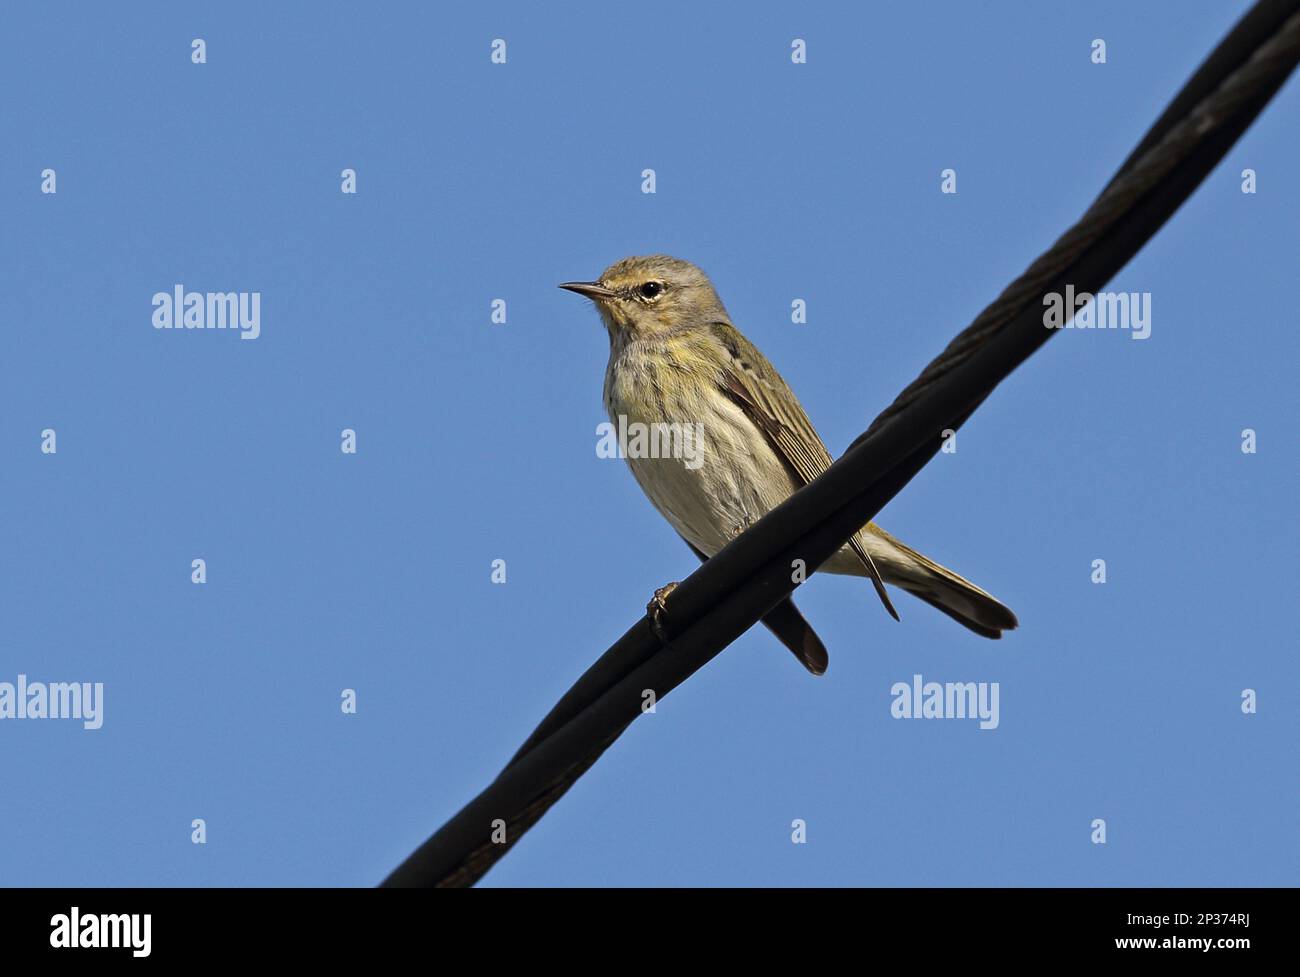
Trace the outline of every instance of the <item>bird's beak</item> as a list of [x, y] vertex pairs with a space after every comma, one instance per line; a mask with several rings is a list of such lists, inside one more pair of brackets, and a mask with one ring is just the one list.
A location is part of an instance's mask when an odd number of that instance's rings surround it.
[[594, 300], [608, 299], [614, 297], [616, 293], [597, 282], [562, 282], [558, 287], [578, 293]]

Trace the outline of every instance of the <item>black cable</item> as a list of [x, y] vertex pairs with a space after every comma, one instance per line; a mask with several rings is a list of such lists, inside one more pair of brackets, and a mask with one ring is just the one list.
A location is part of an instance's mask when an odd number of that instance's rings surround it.
[[[1083, 218], [947, 347], [826, 473], [783, 503], [684, 580], [668, 599], [665, 626], [670, 644], [663, 646], [643, 617], [588, 670], [552, 710], [500, 775], [389, 876], [384, 886], [470, 885], [483, 875], [641, 713], [642, 691], [652, 688], [659, 699], [700, 668], [794, 589], [790, 569], [795, 558], [816, 569], [882, 508], [938, 450], [942, 429], [956, 429], [1006, 376], [1056, 331], [1043, 328], [1042, 297], [1073, 284], [1077, 293], [1098, 291], [1156, 232], [1207, 175], [1260, 112], [1300, 60], [1300, 0], [1261, 0], [1235, 27], [1182, 90]], [[504, 825], [504, 842], [493, 841], [494, 821]]]

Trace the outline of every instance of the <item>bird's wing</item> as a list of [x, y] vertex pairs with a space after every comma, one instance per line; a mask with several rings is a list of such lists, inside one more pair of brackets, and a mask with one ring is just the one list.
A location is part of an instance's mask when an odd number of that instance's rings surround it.
[[[791, 597], [787, 596], [764, 615], [762, 622], [799, 660], [812, 674], [820, 676], [828, 669], [828, 653], [822, 641], [795, 605]], [[683, 537], [688, 546], [703, 563], [708, 557]]]
[[[830, 466], [832, 459], [789, 386], [758, 349], [728, 322], [715, 322], [710, 325], [710, 335], [722, 348], [724, 365], [719, 381], [722, 392], [733, 400], [763, 433], [801, 484], [810, 483]], [[864, 565], [885, 608], [896, 621], [899, 617], [885, 589], [879, 571], [855, 534], [848, 544]]]

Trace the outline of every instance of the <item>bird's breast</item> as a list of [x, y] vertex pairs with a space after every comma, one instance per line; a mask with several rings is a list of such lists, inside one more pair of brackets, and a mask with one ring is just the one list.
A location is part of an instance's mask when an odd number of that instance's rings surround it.
[[671, 354], [625, 350], [611, 359], [605, 382], [605, 405], [635, 479], [656, 508], [694, 546], [710, 557], [745, 528], [791, 494], [795, 487], [788, 471], [762, 433], [717, 384]]

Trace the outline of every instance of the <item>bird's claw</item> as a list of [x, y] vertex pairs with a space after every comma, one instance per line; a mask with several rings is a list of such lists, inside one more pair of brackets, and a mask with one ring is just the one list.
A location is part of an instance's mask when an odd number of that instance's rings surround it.
[[647, 605], [647, 613], [650, 619], [652, 629], [663, 644], [667, 645], [669, 641], [663, 627], [663, 616], [666, 612], [665, 599], [678, 587], [678, 582], [670, 582], [656, 590], [651, 600]]

